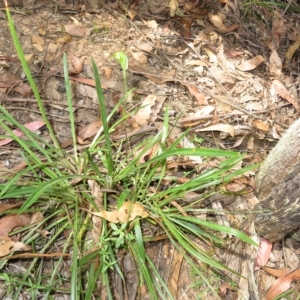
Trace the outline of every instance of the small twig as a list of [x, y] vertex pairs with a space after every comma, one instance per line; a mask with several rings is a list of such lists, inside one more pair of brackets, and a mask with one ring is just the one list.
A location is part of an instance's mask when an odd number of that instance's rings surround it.
[[288, 0], [287, 7], [286, 5], [285, 9], [281, 15], [282, 19], [283, 18], [287, 11], [290, 7], [292, 3], [294, 0]]

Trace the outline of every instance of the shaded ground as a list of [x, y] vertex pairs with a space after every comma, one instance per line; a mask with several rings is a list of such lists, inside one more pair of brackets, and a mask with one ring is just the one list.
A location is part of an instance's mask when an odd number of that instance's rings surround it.
[[[62, 68], [62, 54], [67, 53], [70, 65], [75, 64], [73, 75], [77, 80], [72, 81], [73, 104], [76, 110], [76, 122], [81, 128], [99, 119], [98, 103], [92, 81], [85, 85], [79, 78], [93, 79], [91, 56], [96, 61], [101, 77], [110, 111], [124, 92], [122, 71], [113, 56], [114, 52], [123, 51], [129, 57], [128, 87], [136, 89], [128, 101], [129, 109], [136, 109], [149, 94], [165, 97], [162, 108], [152, 108], [156, 117], [151, 124], [157, 128], [161, 126], [165, 108], [168, 107], [171, 124], [178, 123], [178, 133], [190, 128], [189, 143], [197, 143], [201, 138], [202, 146], [240, 151], [246, 153], [244, 165], [261, 162], [273, 144], [299, 115], [299, 48], [289, 49], [299, 38], [299, 15], [291, 11], [284, 12], [284, 8], [253, 5], [244, 6], [238, 1], [229, 1], [225, 5], [212, 1], [205, 3], [179, 3], [185, 10], [186, 17], [169, 17], [169, 2], [161, 3], [143, 2], [121, 9], [122, 5], [103, 8], [96, 12], [67, 6], [55, 6], [53, 2], [45, 1], [12, 12], [20, 40], [46, 106], [48, 115], [60, 142], [67, 142], [71, 139]], [[231, 278], [238, 283], [238, 293], [234, 289], [221, 296], [225, 299], [247, 299], [262, 299], [275, 278], [262, 271], [253, 272], [254, 251], [229, 238], [228, 247], [224, 253], [214, 253], [223, 261], [249, 279]], [[40, 114], [32, 96], [18, 94], [11, 83], [9, 87], [1, 85], [0, 94], [1, 103], [22, 125], [40, 119]], [[251, 209], [258, 201], [254, 195], [253, 172], [227, 186], [227, 191], [235, 192], [247, 189], [247, 196], [213, 199], [215, 204], [209, 203], [209, 207], [231, 211]], [[4, 81], [4, 72], [16, 74], [20, 78], [24, 77], [16, 56], [5, 17], [0, 15], [0, 83]], [[278, 269], [285, 267], [293, 269], [299, 265], [299, 242], [288, 237], [281, 243], [276, 243], [273, 249], [274, 259], [268, 264]], [[183, 264], [181, 269], [182, 279], [178, 284], [178, 299], [214, 299], [211, 295], [202, 291], [198, 280]], [[167, 258], [174, 249], [167, 243], [149, 250], [167, 279], [172, 264]], [[242, 215], [228, 214], [221, 222], [254, 235], [254, 231], [250, 222], [245, 222]], [[14, 166], [22, 159], [13, 145], [0, 147], [1, 161]], [[82, 33], [78, 27], [67, 29], [66, 24], [74, 24], [84, 28]], [[82, 70], [75, 70], [78, 59], [83, 65]], [[221, 287], [227, 280], [215, 283]], [[116, 136], [124, 133], [121, 128]], [[46, 137], [48, 132], [41, 132]]]

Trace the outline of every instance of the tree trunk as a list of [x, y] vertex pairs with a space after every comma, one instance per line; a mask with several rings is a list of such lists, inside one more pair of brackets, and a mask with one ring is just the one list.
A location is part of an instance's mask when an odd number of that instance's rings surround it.
[[256, 177], [256, 183], [257, 195], [260, 201], [254, 208], [255, 214], [255, 227], [257, 232], [268, 240], [273, 241], [279, 240], [292, 231], [300, 226], [300, 119], [298, 119], [288, 130], [284, 136], [282, 137], [263, 163]]

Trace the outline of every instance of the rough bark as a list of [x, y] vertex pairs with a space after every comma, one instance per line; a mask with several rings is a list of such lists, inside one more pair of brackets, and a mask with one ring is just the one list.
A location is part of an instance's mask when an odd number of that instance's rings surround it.
[[266, 210], [263, 212], [259, 212], [255, 214], [255, 223], [256, 231], [270, 241], [275, 241], [280, 239], [292, 231], [300, 226], [300, 136], [300, 119], [298, 119], [288, 130], [284, 136], [280, 140], [263, 163], [256, 177], [256, 182], [257, 194], [260, 201], [254, 208], [255, 211], [261, 211]]

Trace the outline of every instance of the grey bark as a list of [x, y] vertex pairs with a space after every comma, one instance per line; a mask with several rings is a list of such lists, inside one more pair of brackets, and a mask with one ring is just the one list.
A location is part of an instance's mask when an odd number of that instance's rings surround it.
[[258, 198], [260, 201], [253, 209], [261, 212], [255, 213], [255, 219], [254, 219], [256, 231], [268, 240], [273, 241], [279, 240], [292, 231], [300, 226], [300, 204], [299, 200], [300, 196], [300, 119], [298, 119], [287, 131], [270, 153], [262, 165], [256, 177], [256, 189]]

